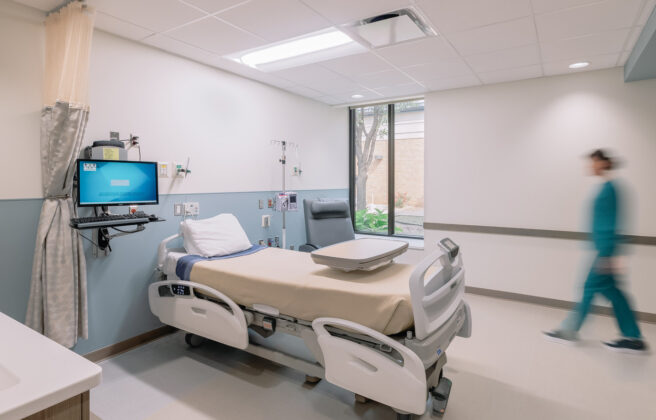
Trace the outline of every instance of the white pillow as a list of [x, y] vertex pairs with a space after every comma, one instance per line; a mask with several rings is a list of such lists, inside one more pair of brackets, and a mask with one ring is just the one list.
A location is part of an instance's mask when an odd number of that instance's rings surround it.
[[232, 214], [220, 214], [216, 216], [208, 219], [196, 220], [191, 219], [181, 222], [181, 231], [183, 235], [185, 249], [190, 254], [199, 255], [205, 257], [222, 256], [231, 254], [249, 249], [252, 245], [236, 217]]

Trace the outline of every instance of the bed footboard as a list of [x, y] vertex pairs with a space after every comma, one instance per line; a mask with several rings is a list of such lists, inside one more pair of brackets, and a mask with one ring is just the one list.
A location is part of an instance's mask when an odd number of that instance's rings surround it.
[[[434, 332], [455, 314], [463, 301], [465, 289], [465, 271], [463, 266], [462, 257], [458, 250], [453, 254], [439, 244], [438, 249], [423, 259], [416, 267], [411, 276], [409, 283], [415, 327], [415, 334], [418, 339], [423, 340]], [[471, 317], [467, 307], [467, 317], [462, 329], [456, 334], [463, 337], [469, 337], [471, 333]], [[444, 239], [450, 243], [454, 243], [448, 239]]]
[[[163, 323], [206, 338], [240, 349], [245, 349], [249, 342], [246, 316], [239, 306], [227, 296], [209, 287], [200, 284], [187, 281], [160, 281], [149, 285], [149, 303], [151, 312], [159, 318]], [[196, 290], [222, 303], [220, 304], [196, 296]]]
[[[318, 318], [313, 321], [312, 326], [317, 336], [318, 342], [323, 354], [326, 380], [347, 390], [387, 405], [397, 410], [409, 413], [420, 414], [425, 413], [427, 398], [427, 388], [426, 375], [423, 363], [416, 354], [396, 341], [376, 331], [353, 322], [334, 318]], [[396, 351], [402, 360], [398, 361], [374, 349], [356, 343], [341, 337], [331, 335], [325, 327], [330, 326], [365, 335]]]

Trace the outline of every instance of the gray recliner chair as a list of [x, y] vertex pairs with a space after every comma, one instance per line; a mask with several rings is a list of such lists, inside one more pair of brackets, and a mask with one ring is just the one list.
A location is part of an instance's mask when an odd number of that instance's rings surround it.
[[304, 199], [303, 203], [306, 229], [307, 243], [298, 247], [301, 252], [311, 252], [317, 249], [337, 243], [355, 239], [355, 236], [348, 203], [341, 200], [321, 200], [323, 199], [312, 200]]

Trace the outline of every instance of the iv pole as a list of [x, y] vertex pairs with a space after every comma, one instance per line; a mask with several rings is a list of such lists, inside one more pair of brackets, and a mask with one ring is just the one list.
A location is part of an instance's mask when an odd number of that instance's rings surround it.
[[[282, 156], [279, 160], [282, 165], [282, 190], [283, 196], [286, 192], [286, 150], [287, 142], [283, 140], [281, 143], [282, 145]], [[287, 208], [283, 206], [282, 211], [282, 248], [286, 250], [286, 214]]]
[[[271, 143], [281, 145], [282, 149], [282, 153], [281, 157], [278, 161], [281, 163], [282, 169], [282, 194], [286, 194], [286, 157], [287, 141], [272, 140]], [[282, 248], [286, 250], [286, 214], [287, 208], [283, 206], [281, 210], [282, 214]]]

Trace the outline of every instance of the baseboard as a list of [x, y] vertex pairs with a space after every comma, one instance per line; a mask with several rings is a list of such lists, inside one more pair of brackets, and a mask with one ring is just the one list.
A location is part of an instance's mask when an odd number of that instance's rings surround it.
[[[574, 308], [576, 304], [575, 302], [523, 294], [483, 288], [467, 286], [465, 291], [468, 293], [496, 298], [509, 300], [557, 308], [570, 310]], [[656, 323], [656, 314], [652, 313], [635, 311], [635, 315], [640, 322]], [[613, 316], [613, 312], [612, 308], [595, 305], [593, 305], [591, 313], [609, 316]]]
[[153, 330], [149, 331], [120, 342], [104, 347], [84, 355], [84, 357], [91, 361], [96, 363], [132, 349], [159, 338], [177, 331], [176, 328], [169, 326], [163, 326]]

